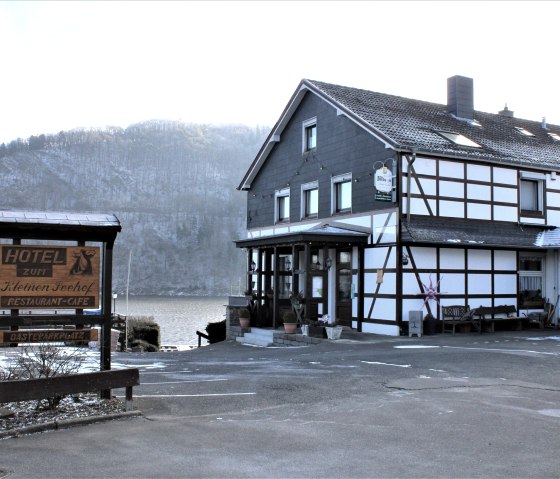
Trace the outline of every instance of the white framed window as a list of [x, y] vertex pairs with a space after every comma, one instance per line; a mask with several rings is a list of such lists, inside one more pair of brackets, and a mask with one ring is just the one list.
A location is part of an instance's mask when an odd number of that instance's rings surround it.
[[545, 305], [545, 301], [543, 295], [545, 284], [544, 285], [545, 278], [544, 255], [521, 253], [519, 259], [519, 286], [518, 291], [519, 305], [519, 309], [542, 309]]
[[301, 188], [302, 189], [301, 200], [301, 218], [314, 218], [318, 217], [318, 182], [314, 181], [309, 183], [303, 184]]
[[351, 173], [336, 176], [331, 179], [331, 186], [332, 196], [331, 201], [333, 214], [351, 212], [352, 208], [352, 177]]
[[519, 189], [520, 187], [520, 206], [521, 214], [535, 215], [542, 216], [544, 212], [543, 200], [544, 196], [544, 187], [545, 175], [537, 173], [528, 173], [522, 172], [520, 176]]
[[277, 190], [275, 193], [275, 223], [289, 222], [290, 218], [290, 188], [286, 188], [281, 190]]
[[317, 146], [317, 118], [315, 117], [302, 122], [302, 149], [303, 153], [315, 150]]

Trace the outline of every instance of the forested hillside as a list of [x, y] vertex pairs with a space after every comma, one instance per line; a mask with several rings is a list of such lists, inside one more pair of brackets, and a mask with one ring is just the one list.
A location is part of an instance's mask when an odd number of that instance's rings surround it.
[[129, 254], [132, 250], [130, 294], [183, 295], [221, 295], [236, 291], [244, 268], [244, 252], [236, 249], [231, 241], [242, 237], [245, 224], [245, 195], [235, 189], [262, 142], [268, 130], [241, 126], [194, 125], [175, 122], [152, 121], [133, 125], [125, 129], [117, 128], [61, 132], [56, 135], [41, 135], [0, 145], [0, 209], [96, 212], [115, 213], [124, 227], [116, 242], [114, 261], [114, 287], [119, 292], [125, 292]]

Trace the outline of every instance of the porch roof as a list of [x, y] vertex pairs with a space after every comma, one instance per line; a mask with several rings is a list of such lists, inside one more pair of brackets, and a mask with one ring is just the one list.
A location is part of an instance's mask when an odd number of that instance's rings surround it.
[[256, 238], [250, 238], [238, 240], [234, 242], [238, 248], [278, 247], [285, 246], [290, 246], [307, 243], [320, 246], [351, 246], [361, 244], [367, 244], [369, 233], [350, 229], [331, 226], [327, 224], [307, 230], [274, 235], [261, 236]]
[[487, 247], [504, 248], [529, 249], [560, 248], [560, 235], [557, 228], [553, 228], [542, 225], [533, 225], [448, 218], [414, 217], [408, 222], [403, 220], [401, 231], [401, 241], [405, 244], [434, 244], [450, 246]]

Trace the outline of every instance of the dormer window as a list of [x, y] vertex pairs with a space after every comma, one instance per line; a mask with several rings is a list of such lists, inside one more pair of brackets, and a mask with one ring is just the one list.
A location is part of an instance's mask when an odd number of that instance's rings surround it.
[[317, 118], [312, 118], [303, 122], [302, 129], [302, 137], [303, 153], [315, 150], [317, 146]]
[[556, 134], [558, 133], [548, 132], [548, 134], [552, 139], [556, 141], [560, 141], [560, 135]]
[[534, 137], [535, 135], [531, 132], [521, 127], [514, 127], [516, 131], [517, 131], [521, 134], [528, 137]]
[[451, 142], [457, 145], [462, 146], [466, 146], [470, 147], [481, 148], [480, 145], [461, 134], [453, 132], [438, 131], [436, 132]]

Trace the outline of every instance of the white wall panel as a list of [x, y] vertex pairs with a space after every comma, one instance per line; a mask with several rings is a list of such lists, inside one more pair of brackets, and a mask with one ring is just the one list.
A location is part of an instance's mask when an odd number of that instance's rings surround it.
[[379, 294], [396, 294], [396, 273], [385, 273], [383, 277], [383, 282], [380, 287]]
[[[395, 321], [396, 319], [396, 300], [392, 299], [378, 298], [376, 301], [372, 312], [371, 319], [377, 319]], [[369, 312], [369, 309], [366, 311]]]
[[560, 211], [547, 210], [547, 224], [549, 225], [556, 226], [560, 226]]
[[467, 199], [474, 199], [487, 201], [491, 201], [491, 187], [488, 185], [482, 185], [467, 183]]
[[557, 174], [555, 181], [551, 179], [551, 175], [547, 174], [546, 184], [546, 188], [549, 189], [560, 190], [560, 174]]
[[421, 174], [435, 176], [436, 174], [436, 161], [432, 159], [417, 157], [413, 165], [414, 169], [417, 174]]
[[441, 307], [444, 306], [448, 307], [449, 306], [457, 306], [455, 305], [464, 306], [465, 302], [464, 298], [441, 298], [440, 301], [440, 307], [438, 308], [440, 315], [439, 317], [441, 318]]
[[[411, 198], [411, 208], [410, 210], [411, 214], [420, 215], [429, 215], [429, 211], [425, 203], [422, 199], [415, 198]], [[433, 209], [432, 211], [435, 213]]]
[[494, 274], [494, 294], [508, 294], [517, 295], [517, 274]]
[[446, 273], [441, 275], [440, 288], [440, 292], [443, 294], [451, 294], [458, 295], [465, 294], [465, 274]]
[[374, 293], [376, 289], [377, 285], [377, 274], [375, 273], [364, 273], [364, 288], [365, 293]]
[[471, 219], [476, 219], [491, 220], [491, 208], [490, 204], [467, 203], [467, 217]]
[[469, 299], [468, 303], [471, 309], [473, 309], [477, 308], [481, 306], [486, 306], [491, 307], [492, 305], [492, 299], [493, 298], [489, 297], [481, 298], [467, 298]]
[[407, 295], [408, 294], [420, 294], [420, 289], [414, 273], [403, 272], [403, 294]]
[[499, 202], [503, 202], [508, 203], [517, 204], [517, 189], [511, 188], [498, 187], [494, 186], [493, 189], [494, 201]]
[[517, 271], [517, 256], [515, 251], [508, 251], [496, 250], [494, 253], [494, 270], [504, 270]]
[[465, 196], [464, 191], [464, 184], [462, 183], [447, 181], [439, 181], [439, 197], [450, 197], [455, 198], [464, 199]]
[[462, 202], [449, 201], [443, 200], [439, 200], [439, 216], [446, 217], [464, 218], [464, 203]]
[[484, 294], [491, 294], [491, 274], [468, 274], [468, 290], [469, 294], [477, 295]]
[[[365, 333], [377, 334], [391, 336], [400, 336], [400, 331], [398, 325], [390, 325], [370, 323], [362, 323], [362, 331]], [[353, 328], [357, 328], [356, 322], [353, 322]]]
[[492, 270], [491, 254], [490, 250], [468, 250], [467, 268], [470, 270]]
[[[397, 217], [396, 213], [390, 213], [391, 217], [387, 223], [387, 217], [388, 213], [383, 214], [378, 214], [373, 217], [373, 243], [375, 243], [379, 240], [379, 236], [383, 233], [381, 240], [382, 243], [392, 243], [396, 242], [396, 223]], [[386, 221], [387, 225], [385, 225]]]
[[[364, 250], [364, 267], [367, 269], [379, 269], [383, 267], [387, 254], [389, 247], [376, 247], [374, 248], [368, 248]], [[387, 265], [388, 268], [396, 268], [396, 248], [393, 247], [389, 255], [389, 259]]]
[[[435, 196], [437, 191], [436, 190], [436, 180], [433, 179], [419, 178], [419, 182], [424, 194], [427, 195]], [[411, 192], [414, 194], [421, 194], [418, 184], [414, 179], [411, 183]]]
[[464, 163], [460, 162], [452, 162], [440, 160], [439, 165], [439, 177], [447, 177], [460, 179], [464, 179]]
[[535, 224], [546, 224], [544, 218], [537, 218], [525, 217], [521, 216], [518, 220], [522, 223]]
[[420, 247], [411, 247], [410, 250], [416, 266], [419, 269], [432, 269], [435, 271], [437, 265], [436, 256], [436, 248]]
[[518, 181], [518, 174], [517, 170], [513, 169], [506, 168], [494, 167], [493, 170], [493, 183], [501, 183], [506, 184], [517, 185]]
[[517, 222], [518, 218], [518, 211], [517, 207], [498, 206], [494, 206], [494, 220], [498, 221]]
[[476, 181], [491, 182], [490, 167], [474, 164], [467, 163], [467, 179]]
[[443, 248], [440, 251], [440, 267], [444, 269], [452, 269], [465, 270], [465, 257], [464, 250], [461, 249]]
[[548, 192], [547, 195], [547, 206], [550, 207], [560, 207], [560, 193], [552, 192]]

